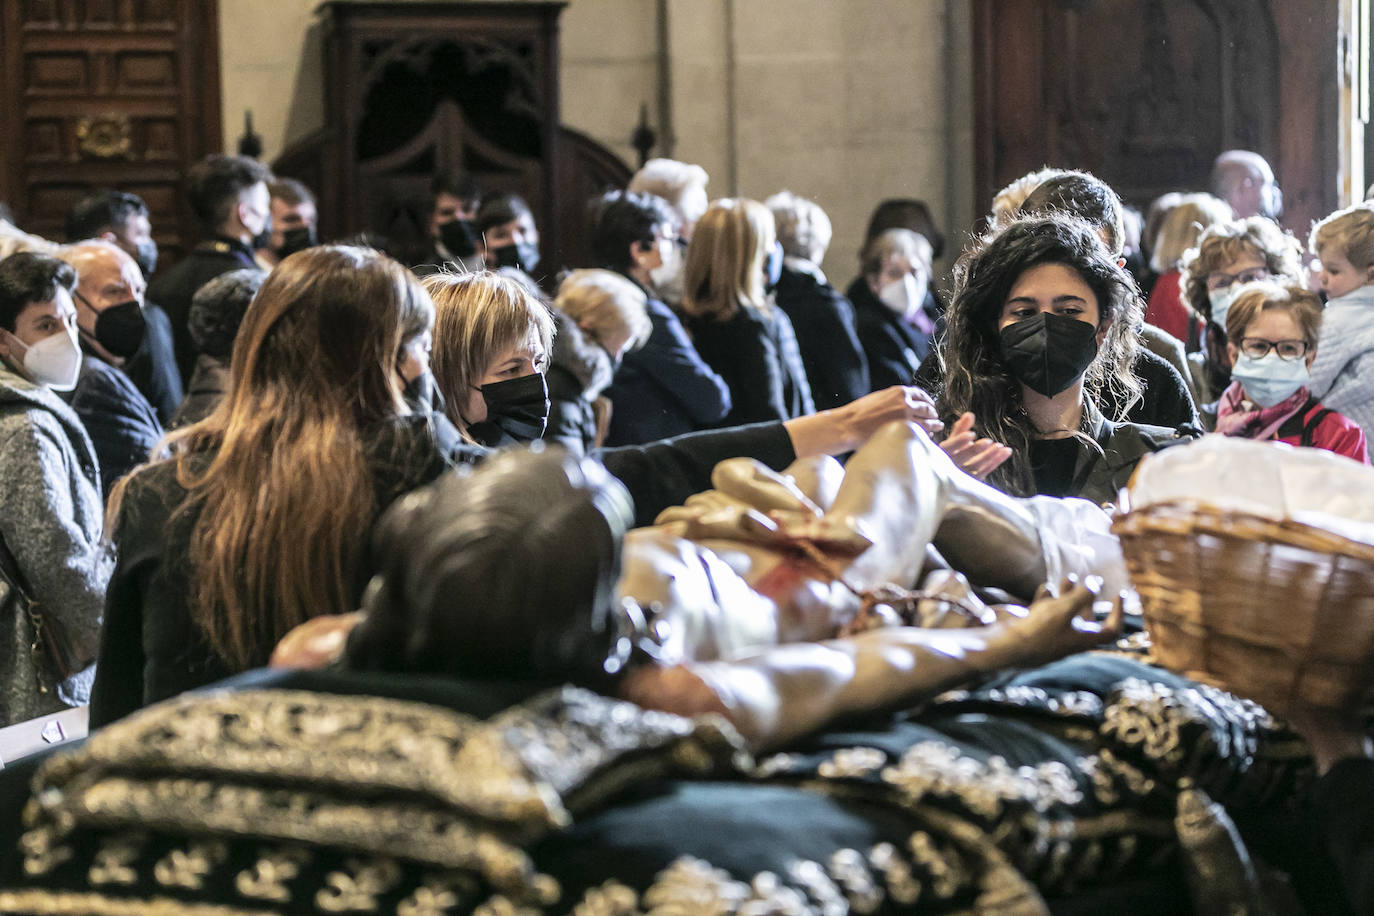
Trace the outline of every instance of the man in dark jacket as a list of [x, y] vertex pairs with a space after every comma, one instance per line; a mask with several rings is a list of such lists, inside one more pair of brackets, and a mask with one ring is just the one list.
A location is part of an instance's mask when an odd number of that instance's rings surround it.
[[[67, 214], [65, 229], [67, 241], [73, 243], [96, 238], [112, 242], [136, 260], [145, 282], [151, 282], [159, 251], [152, 234], [148, 208], [140, 196], [122, 191], [102, 190], [78, 202]], [[143, 345], [124, 367], [126, 373], [154, 407], [162, 423], [167, 423], [183, 396], [182, 380], [177, 364], [171, 323], [165, 311], [152, 302], [145, 301], [143, 311], [146, 328]]]
[[171, 320], [179, 370], [184, 383], [190, 378], [196, 356], [187, 325], [192, 296], [203, 284], [229, 270], [258, 266], [254, 257], [254, 248], [267, 244], [270, 230], [270, 194], [266, 183], [273, 177], [266, 166], [248, 157], [213, 155], [192, 166], [189, 177], [188, 197], [205, 237], [179, 264], [158, 277], [149, 290], [149, 296], [163, 307]]
[[830, 284], [820, 267], [831, 238], [831, 223], [818, 204], [783, 191], [766, 201], [776, 223], [777, 235], [785, 256], [782, 271], [774, 293], [777, 306], [787, 315], [793, 326], [816, 408], [825, 409], [847, 403], [871, 391], [868, 363], [858, 337], [853, 305]]
[[123, 369], [142, 345], [146, 324], [142, 313], [144, 282], [136, 262], [111, 242], [91, 241], [72, 246], [64, 252], [64, 259], [75, 268], [79, 279], [73, 294], [83, 358], [80, 376], [69, 400], [90, 435], [101, 471], [102, 489], [107, 499], [115, 482], [137, 466], [146, 462], [164, 432], [153, 408]]
[[733, 407], [729, 386], [700, 356], [677, 315], [653, 292], [656, 272], [662, 276], [671, 275], [682, 254], [677, 238], [675, 215], [664, 201], [650, 195], [615, 191], [598, 200], [593, 218], [592, 251], [600, 266], [624, 275], [645, 291], [652, 330], [645, 346], [626, 355], [607, 393], [613, 404], [608, 445], [628, 445], [664, 439], [721, 422]]

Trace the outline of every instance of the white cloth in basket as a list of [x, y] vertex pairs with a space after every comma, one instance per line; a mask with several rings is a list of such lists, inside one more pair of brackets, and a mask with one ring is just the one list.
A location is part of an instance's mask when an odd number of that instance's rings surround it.
[[1133, 476], [1129, 490], [1129, 504], [1132, 510], [1163, 502], [1196, 502], [1276, 520], [1287, 519], [1331, 531], [1357, 542], [1374, 545], [1374, 468], [1324, 450], [1217, 435], [1210, 436], [1145, 456]]

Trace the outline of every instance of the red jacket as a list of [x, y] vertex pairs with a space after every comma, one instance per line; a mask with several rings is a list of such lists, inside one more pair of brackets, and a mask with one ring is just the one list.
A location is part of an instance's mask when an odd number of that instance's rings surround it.
[[1199, 322], [1182, 298], [1180, 271], [1174, 270], [1160, 276], [1154, 286], [1149, 297], [1145, 318], [1146, 322], [1172, 335], [1185, 343], [1192, 339], [1194, 328]]
[[1273, 438], [1278, 441], [1297, 446], [1322, 448], [1367, 464], [1369, 460], [1365, 436], [1359, 425], [1345, 416], [1325, 407], [1314, 398], [1309, 398], [1306, 404], [1277, 430]]

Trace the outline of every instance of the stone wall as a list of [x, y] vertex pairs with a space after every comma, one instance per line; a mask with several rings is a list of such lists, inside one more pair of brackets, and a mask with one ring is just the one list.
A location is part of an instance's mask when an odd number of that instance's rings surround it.
[[[761, 199], [784, 187], [822, 203], [832, 218], [836, 233], [825, 266], [838, 286], [853, 277], [856, 251], [871, 207], [883, 197], [909, 196], [927, 199], [954, 243], [984, 204], [972, 202], [972, 104], [968, 4], [949, 0], [571, 0], [562, 20], [562, 115], [564, 123], [597, 139], [631, 164], [636, 159], [629, 139], [644, 105], [667, 154], [702, 164], [711, 175], [712, 196], [739, 194]], [[243, 130], [243, 111], [251, 107], [269, 159], [322, 124], [321, 50], [313, 13], [318, 0], [221, 0], [221, 52], [225, 141], [231, 147]]]

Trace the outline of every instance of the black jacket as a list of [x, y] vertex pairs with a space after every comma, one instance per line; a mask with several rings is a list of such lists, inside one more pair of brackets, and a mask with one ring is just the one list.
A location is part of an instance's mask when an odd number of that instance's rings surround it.
[[[874, 296], [863, 277], [858, 277], [850, 285], [846, 293], [854, 307], [857, 333], [868, 363], [870, 388], [875, 391], [896, 385], [912, 385], [916, 378], [918, 369], [932, 350], [932, 335], [923, 332], [894, 312]], [[939, 321], [938, 305], [929, 291], [922, 309], [933, 323]]]
[[817, 270], [807, 270], [802, 266], [785, 265], [775, 291], [775, 302], [791, 321], [816, 408], [825, 409], [842, 406], [870, 392], [868, 362], [858, 336], [853, 305], [843, 296]]
[[[1142, 396], [1127, 412], [1126, 419], [1133, 423], [1174, 428], [1184, 426], [1201, 427], [1198, 411], [1186, 382], [1175, 367], [1164, 358], [1147, 349], [1143, 345], [1138, 347], [1133, 369], [1142, 386]], [[1103, 414], [1114, 417], [1120, 409], [1110, 391], [1104, 390], [1099, 400]]]
[[1193, 439], [1194, 431], [1124, 422], [1119, 423], [1106, 420], [1091, 403], [1085, 405], [1086, 424], [1098, 448], [1093, 448], [1082, 442], [1077, 450], [1072, 476], [1073, 486], [1067, 496], [1080, 497], [1099, 504], [1116, 503], [1121, 489], [1125, 487], [1139, 462], [1145, 455]]
[[765, 311], [740, 306], [733, 316], [725, 320], [695, 319], [690, 322], [695, 344], [702, 357], [727, 382], [733, 406], [719, 425], [726, 427], [771, 420], [785, 420], [814, 412], [815, 408], [790, 322], [780, 310]]
[[[178, 484], [173, 463], [164, 462], [142, 470], [129, 483], [110, 537], [118, 548], [118, 561], [108, 587], [95, 685], [92, 692], [90, 715], [91, 728], [113, 721], [145, 705], [236, 673], [236, 669], [207, 646], [190, 619], [188, 600], [193, 588], [187, 549], [198, 516], [194, 508], [178, 513], [188, 502], [188, 492]], [[778, 470], [796, 459], [789, 436], [779, 423], [702, 433], [648, 446], [604, 450], [595, 455], [624, 483], [634, 499], [637, 525], [648, 525], [659, 512], [710, 486], [710, 475], [718, 461], [747, 454]], [[487, 451], [464, 443], [446, 419], [413, 415], [375, 430], [368, 449], [379, 513], [404, 493], [431, 481], [455, 464], [480, 461]], [[360, 599], [370, 565], [364, 561], [364, 568], [356, 571], [355, 602]], [[266, 663], [267, 651], [256, 663]]]
[[107, 500], [115, 482], [135, 468], [148, 462], [152, 451], [162, 437], [163, 429], [153, 408], [125, 372], [115, 368], [86, 349], [77, 385], [70, 394], [69, 404], [85, 426], [94, 446], [101, 474], [102, 490]]
[[224, 273], [236, 269], [257, 267], [252, 250], [237, 239], [216, 236], [201, 242], [180, 262], [165, 272], [156, 275], [148, 289], [148, 299], [159, 304], [165, 311], [171, 323], [176, 359], [183, 385], [189, 380], [197, 353], [188, 331], [188, 320], [192, 297], [201, 286]]
[[701, 357], [678, 317], [665, 303], [649, 295], [646, 308], [653, 328], [644, 347], [626, 355], [607, 393], [613, 404], [608, 444], [627, 445], [656, 441], [720, 423], [731, 409], [731, 393], [726, 381]]
[[126, 363], [124, 369], [155, 410], [161, 423], [166, 427], [183, 398], [183, 383], [177, 363], [171, 322], [165, 311], [149, 301], [143, 308], [146, 329], [143, 342], [136, 354]]

